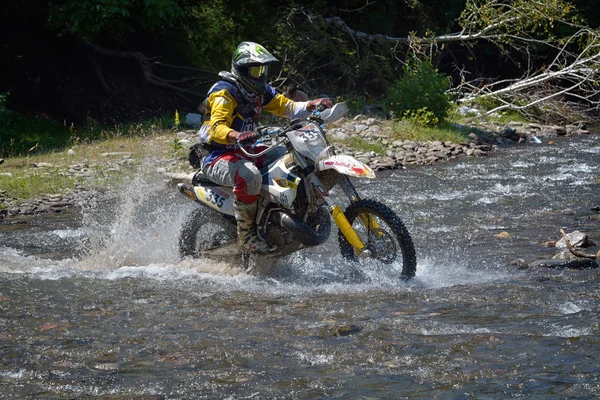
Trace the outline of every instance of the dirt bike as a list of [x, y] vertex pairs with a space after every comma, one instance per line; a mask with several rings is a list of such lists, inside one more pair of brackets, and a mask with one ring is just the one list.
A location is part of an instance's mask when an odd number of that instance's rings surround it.
[[[373, 261], [386, 265], [401, 263], [400, 277], [406, 281], [416, 275], [416, 255], [412, 238], [400, 218], [387, 206], [375, 200], [362, 199], [349, 178], [376, 178], [373, 169], [349, 155], [337, 154], [335, 147], [330, 145], [324, 130], [325, 124], [343, 118], [349, 110], [344, 103], [339, 103], [330, 108], [313, 114], [305, 120], [293, 120], [286, 127], [260, 126], [255, 130], [261, 139], [249, 151], [240, 145], [241, 150], [249, 159], [276, 155], [275, 159], [261, 170], [263, 180], [255, 222], [258, 236], [277, 250], [266, 254], [246, 254], [238, 244], [234, 214], [232, 188], [217, 185], [199, 173], [194, 176], [191, 183], [179, 183], [179, 191], [200, 205], [186, 220], [179, 236], [179, 250], [182, 257], [207, 258], [219, 260], [246, 260], [243, 266], [250, 272], [258, 266], [273, 265], [271, 258], [284, 256], [303, 249], [321, 245], [328, 239], [333, 219], [338, 228], [338, 242], [341, 255], [356, 268], [356, 263]], [[350, 202], [344, 212], [329, 193], [337, 184]]]

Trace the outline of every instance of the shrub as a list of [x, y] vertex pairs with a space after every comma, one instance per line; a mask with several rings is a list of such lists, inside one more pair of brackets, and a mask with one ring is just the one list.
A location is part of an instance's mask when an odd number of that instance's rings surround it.
[[396, 80], [388, 89], [387, 96], [387, 106], [396, 116], [401, 118], [408, 117], [418, 123], [424, 123], [428, 125], [436, 124], [443, 121], [447, 115], [450, 105], [450, 101], [446, 93], [449, 86], [449, 78], [438, 71], [428, 62], [413, 62], [412, 64], [408, 64], [403, 68], [404, 72], [403, 76], [400, 80]]
[[411, 123], [416, 125], [425, 127], [434, 126], [438, 125], [440, 121], [438, 117], [433, 112], [428, 110], [426, 106], [417, 110], [407, 110], [401, 118]]

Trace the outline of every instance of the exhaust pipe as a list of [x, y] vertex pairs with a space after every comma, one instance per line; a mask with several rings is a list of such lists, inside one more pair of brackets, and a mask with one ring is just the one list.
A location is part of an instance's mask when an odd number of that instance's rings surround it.
[[[318, 231], [315, 231], [309, 224], [283, 212], [279, 212], [274, 216], [278, 224], [292, 234], [305, 246], [314, 246], [322, 244], [328, 239], [331, 226], [331, 221], [328, 212], [320, 208], [316, 217], [323, 221]], [[325, 215], [322, 215], [324, 211]]]
[[187, 183], [179, 183], [177, 186], [179, 191], [187, 197], [192, 200], [197, 201], [197, 198], [194, 191], [193, 186]]

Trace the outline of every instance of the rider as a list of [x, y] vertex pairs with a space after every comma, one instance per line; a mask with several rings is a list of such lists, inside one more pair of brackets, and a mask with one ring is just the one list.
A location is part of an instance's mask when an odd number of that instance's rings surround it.
[[258, 138], [254, 130], [262, 110], [291, 119], [307, 117], [315, 108], [329, 108], [333, 105], [330, 99], [324, 98], [303, 102], [295, 102], [283, 96], [267, 83], [270, 63], [279, 61], [259, 44], [251, 42], [241, 42], [232, 56], [231, 73], [223, 71], [219, 73], [221, 80], [214, 84], [207, 93], [206, 106], [208, 118], [199, 131], [201, 142], [209, 144], [212, 152], [203, 158], [201, 170], [210, 180], [220, 185], [233, 187], [235, 215], [239, 244], [249, 251], [263, 253], [272, 249], [257, 236], [255, 228], [255, 220], [262, 179], [259, 169], [265, 163], [264, 159], [250, 159], [239, 150], [238, 143], [243, 146], [251, 145]]

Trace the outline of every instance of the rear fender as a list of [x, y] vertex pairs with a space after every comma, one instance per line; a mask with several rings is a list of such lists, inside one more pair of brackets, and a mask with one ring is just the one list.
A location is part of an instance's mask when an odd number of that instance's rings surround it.
[[233, 205], [234, 199], [232, 188], [220, 186], [211, 186], [207, 187], [201, 186], [194, 186], [194, 193], [200, 202], [216, 210], [221, 213], [234, 216], [234, 209]]

